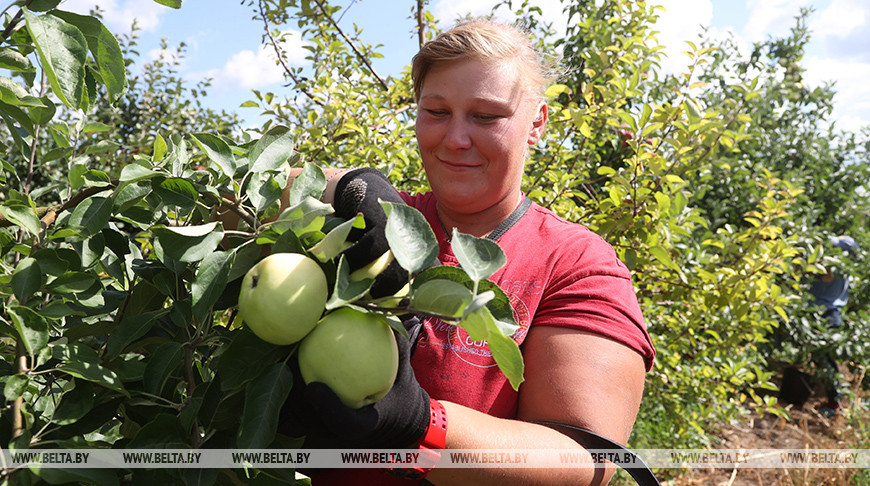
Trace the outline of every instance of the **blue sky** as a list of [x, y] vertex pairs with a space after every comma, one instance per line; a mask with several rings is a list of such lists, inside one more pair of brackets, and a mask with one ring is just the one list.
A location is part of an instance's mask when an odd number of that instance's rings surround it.
[[[661, 32], [658, 37], [669, 55], [664, 67], [676, 72], [685, 62], [683, 40], [694, 40], [701, 25], [709, 26], [714, 34], [730, 32], [748, 49], [752, 42], [787, 33], [801, 7], [813, 6], [816, 10], [809, 22], [814, 36], [804, 60], [806, 83], [811, 86], [834, 80], [838, 92], [835, 116], [839, 128], [854, 130], [870, 125], [870, 38], [870, 2], [859, 0], [653, 0], [666, 8], [657, 28]], [[188, 46], [181, 74], [192, 81], [207, 76], [213, 79], [208, 105], [237, 111], [244, 119], [256, 119], [256, 108], [238, 108], [241, 103], [252, 98], [251, 89], [281, 92], [282, 75], [261, 45], [262, 24], [252, 20], [253, 10], [238, 0], [183, 0], [182, 9], [174, 10], [148, 0], [66, 0], [59, 8], [85, 13], [97, 3], [104, 12], [105, 22], [113, 32], [128, 32], [134, 17], [141, 28], [139, 41], [140, 65], [157, 55], [161, 37], [166, 39], [171, 47], [183, 42]], [[416, 38], [411, 34], [413, 24], [409, 17], [416, 0], [332, 0], [331, 4], [345, 7], [340, 14], [342, 27], [348, 30], [355, 24], [363, 29], [363, 39], [372, 44], [382, 44], [383, 59], [376, 60], [375, 67], [382, 76], [396, 74], [410, 59], [416, 49]], [[430, 0], [429, 8], [443, 27], [459, 15], [488, 13], [497, 0]], [[563, 24], [559, 0], [533, 0], [557, 26]], [[296, 62], [302, 66], [305, 53], [296, 42]]]

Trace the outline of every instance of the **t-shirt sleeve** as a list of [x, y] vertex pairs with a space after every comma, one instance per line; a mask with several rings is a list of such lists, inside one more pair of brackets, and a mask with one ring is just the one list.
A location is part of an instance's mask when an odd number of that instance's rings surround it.
[[552, 275], [532, 324], [571, 328], [591, 332], [621, 343], [635, 350], [644, 357], [649, 372], [655, 356], [655, 350], [647, 331], [628, 268], [618, 259], [612, 247], [602, 239], [591, 233], [578, 244], [572, 245], [560, 254], [559, 271]]

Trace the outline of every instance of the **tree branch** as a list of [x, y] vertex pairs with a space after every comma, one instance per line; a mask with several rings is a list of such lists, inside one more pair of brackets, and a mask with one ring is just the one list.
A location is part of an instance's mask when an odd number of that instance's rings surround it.
[[416, 17], [417, 22], [418, 42], [419, 47], [423, 46], [425, 42], [425, 26], [424, 17], [425, 19], [424, 10], [425, 0], [417, 0], [417, 13]]
[[264, 29], [271, 45], [275, 51], [278, 62], [280, 63], [286, 75], [290, 77], [296, 84], [296, 88], [300, 90], [304, 94], [313, 102], [319, 106], [323, 107], [325, 105], [315, 97], [313, 94], [305, 88], [300, 86], [301, 84], [299, 80], [286, 63], [276, 40], [272, 34], [265, 14], [262, 1], [258, 1], [258, 6], [259, 12], [264, 24]]
[[363, 63], [377, 80], [384, 90], [388, 92], [389, 88], [383, 78], [375, 71], [368, 58], [360, 52], [349, 37], [345, 33], [326, 10], [320, 0], [315, 0], [315, 1], [322, 13], [347, 43], [356, 55]]

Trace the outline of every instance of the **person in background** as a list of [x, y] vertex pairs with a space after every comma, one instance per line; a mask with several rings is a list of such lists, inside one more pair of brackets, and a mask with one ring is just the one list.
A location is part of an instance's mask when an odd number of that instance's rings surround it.
[[[811, 281], [809, 292], [812, 297], [811, 305], [824, 308], [822, 316], [825, 320], [825, 324], [829, 330], [839, 329], [843, 325], [842, 314], [842, 309], [848, 302], [850, 277], [840, 270], [833, 270], [829, 269], [828, 273]], [[827, 401], [821, 410], [822, 414], [831, 417], [842, 407], [842, 395], [838, 364], [830, 352], [826, 352], [816, 360], [824, 383]], [[842, 249], [848, 256], [852, 256], [858, 247], [854, 239], [848, 236], [836, 236], [830, 238], [830, 243], [833, 247]]]
[[[409, 204], [423, 213], [438, 239], [440, 263], [458, 265], [450, 243], [454, 230], [496, 241], [506, 254], [507, 264], [490, 278], [509, 295], [520, 328], [512, 337], [520, 346], [525, 363], [524, 384], [515, 392], [487, 351], [486, 342], [473, 343], [461, 329], [427, 318], [416, 327], [417, 340], [400, 339], [400, 369], [396, 383], [388, 395], [374, 404], [358, 410], [347, 409], [323, 383], [297, 384], [282, 413], [282, 432], [306, 436], [306, 447], [377, 449], [574, 449], [582, 453], [585, 447], [571, 437], [571, 430], [580, 426], [624, 445], [628, 440], [642, 399], [646, 371], [650, 370], [656, 353], [642, 317], [628, 270], [608, 243], [585, 227], [566, 221], [527, 198], [521, 187], [528, 151], [542, 138], [549, 117], [543, 93], [552, 78], [527, 34], [511, 26], [484, 20], [465, 21], [423, 46], [413, 61], [412, 74], [417, 105], [416, 138], [431, 191], [421, 194], [398, 193], [381, 173], [371, 168], [340, 168], [323, 170], [328, 180], [324, 200], [334, 205], [338, 216], [349, 218], [361, 211], [367, 227], [345, 254], [353, 271], [385, 253], [384, 218], [378, 199]], [[457, 484], [606, 484], [615, 468], [563, 468], [565, 469], [491, 468], [405, 470], [343, 469], [308, 471], [313, 484], [413, 484], [425, 481], [440, 485]], [[376, 281], [377, 292], [386, 295], [404, 285], [400, 272], [385, 272]]]

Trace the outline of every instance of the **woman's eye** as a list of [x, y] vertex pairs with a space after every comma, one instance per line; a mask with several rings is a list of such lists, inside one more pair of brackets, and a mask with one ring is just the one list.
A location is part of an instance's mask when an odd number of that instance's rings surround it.
[[479, 114], [475, 117], [482, 121], [487, 122], [496, 120], [502, 117], [498, 116], [500, 115], [486, 114]]
[[427, 109], [425, 110], [429, 115], [437, 117], [446, 116], [447, 112], [443, 110], [433, 109]]

